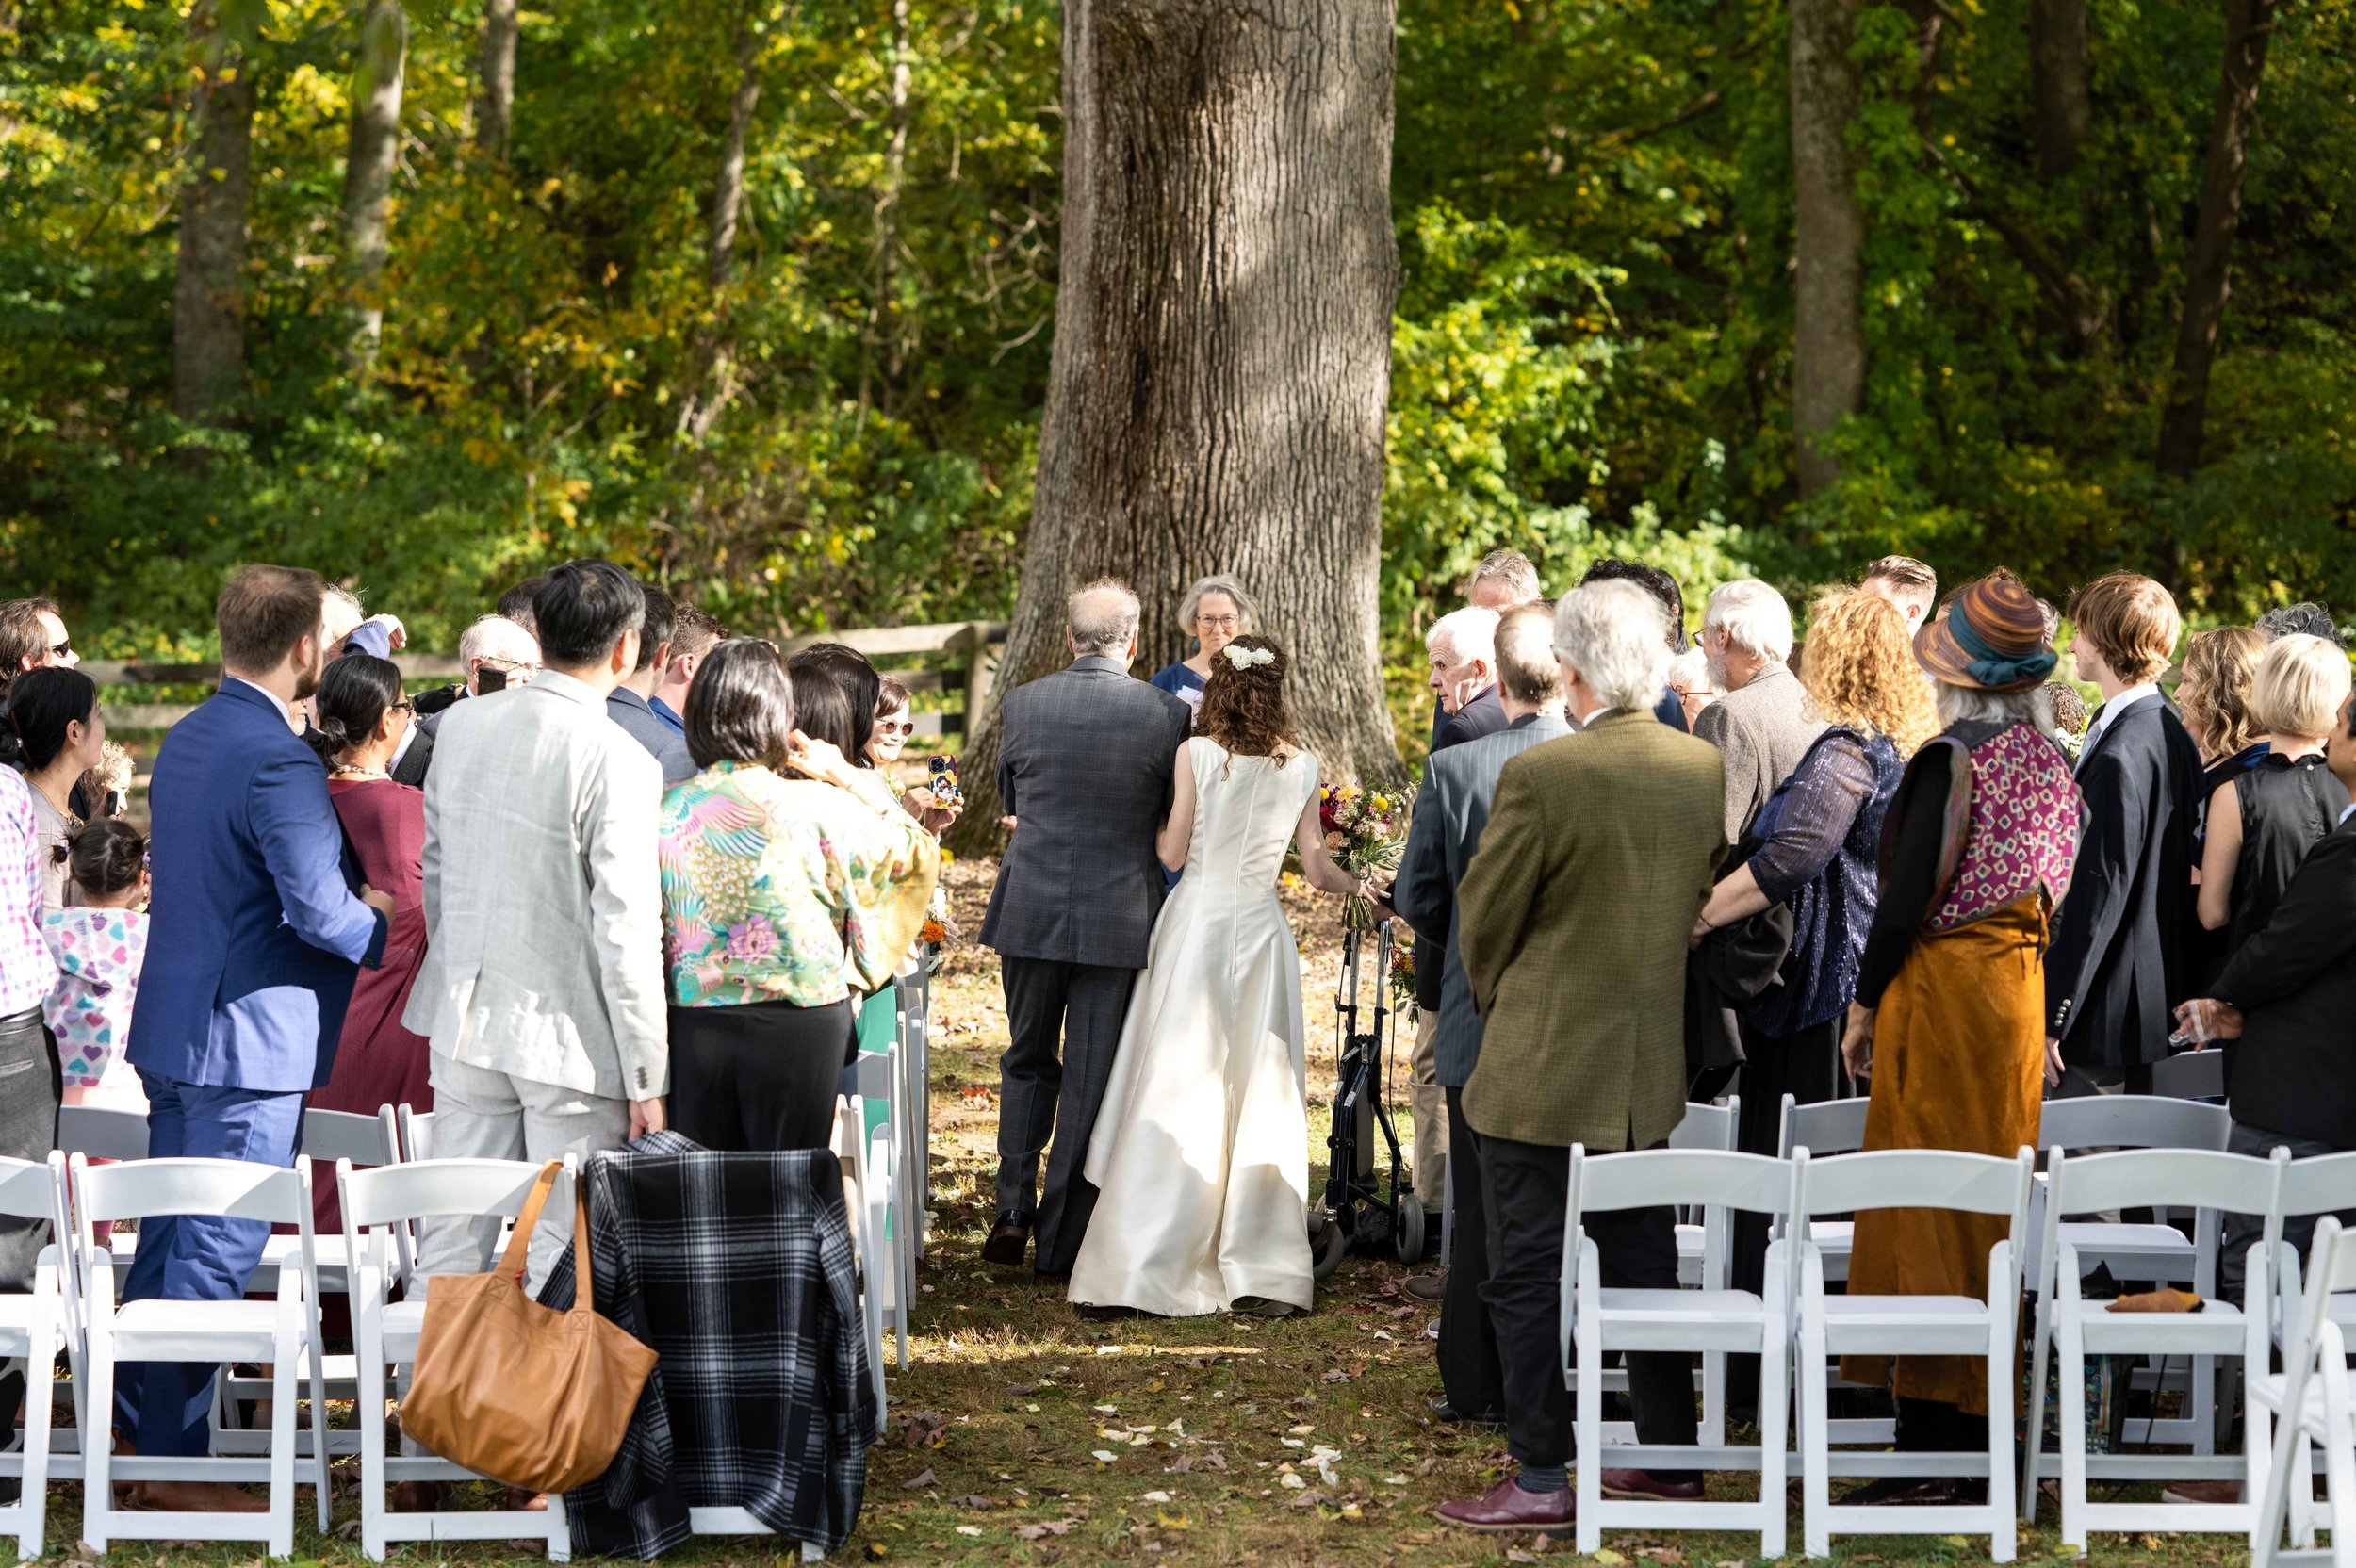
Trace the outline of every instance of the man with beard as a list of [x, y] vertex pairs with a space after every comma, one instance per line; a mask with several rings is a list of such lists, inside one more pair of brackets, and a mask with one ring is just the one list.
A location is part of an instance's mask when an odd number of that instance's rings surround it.
[[[151, 791], [153, 908], [141, 1005], [135, 1011], [127, 1053], [148, 1097], [151, 1157], [211, 1157], [292, 1167], [306, 1094], [326, 1082], [358, 967], [380, 962], [393, 900], [362, 885], [331, 804], [323, 764], [296, 733], [291, 713], [318, 686], [327, 646], [322, 580], [309, 571], [255, 564], [233, 573], [216, 603], [224, 677], [220, 691], [171, 731], [157, 754]], [[259, 1220], [171, 1217], [144, 1220], [123, 1299], [225, 1300], [242, 1297], [270, 1227]], [[139, 1455], [194, 1456], [208, 1452], [213, 1366], [153, 1362], [123, 1368], [114, 1426]], [[135, 1487], [142, 1506], [165, 1510], [262, 1511], [265, 1501], [231, 1484], [154, 1480]]]

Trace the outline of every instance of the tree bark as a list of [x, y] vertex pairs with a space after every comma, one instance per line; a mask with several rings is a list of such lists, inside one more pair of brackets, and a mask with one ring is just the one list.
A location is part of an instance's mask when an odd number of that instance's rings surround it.
[[507, 158], [511, 137], [519, 0], [486, 0], [480, 42], [479, 69], [480, 80], [475, 110], [475, 145], [503, 162]]
[[1840, 478], [1835, 458], [1818, 443], [1841, 419], [1861, 407], [1866, 364], [1862, 309], [1864, 224], [1846, 135], [1860, 102], [1858, 69], [1851, 55], [1860, 0], [1792, 0], [1790, 81], [1795, 204], [1792, 401], [1796, 477], [1803, 500], [1828, 489]]
[[2175, 359], [2161, 423], [2157, 467], [2163, 475], [2185, 479], [2198, 468], [2204, 432], [2205, 407], [2219, 330], [2229, 297], [2231, 252], [2240, 219], [2249, 152], [2255, 130], [2260, 82], [2277, 10], [2277, 0], [2227, 0], [2223, 61], [2184, 290]]
[[708, 281], [715, 292], [726, 286], [732, 270], [734, 247], [742, 208], [748, 132], [761, 90], [756, 64], [761, 39], [753, 8], [747, 7], [739, 24], [735, 45], [736, 85], [708, 218], [707, 262]]
[[879, 351], [883, 406], [890, 413], [903, 364], [906, 341], [900, 314], [893, 308], [900, 238], [899, 218], [906, 180], [907, 149], [910, 125], [910, 0], [892, 0], [892, 53], [887, 90], [887, 137], [882, 182], [874, 206], [875, 270], [859, 401], [863, 409], [869, 404], [871, 377]]
[[[251, 147], [255, 93], [252, 63], [240, 51], [224, 51], [201, 69], [193, 99], [194, 148], [181, 189], [173, 316], [174, 411], [189, 423], [218, 423], [222, 403], [237, 395], [243, 386]], [[198, 26], [209, 25], [209, 18], [200, 10]]]
[[[1186, 651], [1177, 614], [1186, 584], [1206, 572], [1235, 572], [1260, 601], [1262, 628], [1291, 653], [1290, 705], [1301, 737], [1328, 776], [1395, 781], [1401, 770], [1383, 694], [1377, 619], [1390, 329], [1399, 274], [1388, 188], [1396, 57], [1394, 0], [1074, 0], [1064, 8], [1065, 160], [1056, 326], [1023, 582], [996, 689], [1001, 692], [1063, 664], [1066, 596], [1099, 576], [1124, 580], [1142, 600], [1139, 675]], [[994, 834], [998, 709], [974, 716], [964, 769], [973, 842]]]
[[384, 311], [380, 288], [389, 252], [389, 205], [400, 136], [400, 120], [405, 75], [406, 22], [401, 0], [369, 0], [363, 16], [360, 60], [350, 119], [343, 200], [355, 319], [351, 353], [355, 363], [372, 363], [381, 340]]
[[2033, 113], [2039, 180], [2050, 187], [2072, 173], [2091, 128], [2090, 74], [2086, 0], [2030, 0], [2029, 14]]

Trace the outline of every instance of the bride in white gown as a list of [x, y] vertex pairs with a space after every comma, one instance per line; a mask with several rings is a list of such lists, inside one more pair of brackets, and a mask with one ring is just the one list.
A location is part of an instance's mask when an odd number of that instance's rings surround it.
[[1246, 634], [1222, 648], [1205, 690], [1195, 734], [1179, 748], [1170, 814], [1156, 843], [1163, 864], [1185, 873], [1161, 911], [1134, 992], [1083, 1172], [1101, 1193], [1069, 1283], [1072, 1301], [1182, 1317], [1242, 1309], [1276, 1315], [1311, 1307], [1315, 1286], [1309, 1239], [1303, 1015], [1298, 950], [1274, 889], [1288, 841], [1298, 845], [1310, 882], [1334, 894], [1365, 891], [1326, 855], [1317, 804], [1317, 760], [1291, 742], [1283, 684], [1289, 662], [1268, 639]]

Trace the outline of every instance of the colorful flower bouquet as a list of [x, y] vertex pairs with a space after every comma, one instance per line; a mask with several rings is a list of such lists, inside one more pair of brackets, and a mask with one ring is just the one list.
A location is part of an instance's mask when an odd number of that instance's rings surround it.
[[1415, 1010], [1416, 972], [1413, 942], [1409, 940], [1395, 940], [1391, 950], [1389, 982], [1392, 1006], [1395, 1012], [1408, 1015]]
[[[1320, 784], [1319, 811], [1326, 850], [1337, 867], [1361, 881], [1381, 880], [1398, 869], [1405, 848], [1406, 802], [1385, 794], [1369, 792], [1356, 784]], [[1371, 902], [1355, 894], [1345, 901], [1344, 924], [1347, 930], [1369, 930], [1375, 925]]]

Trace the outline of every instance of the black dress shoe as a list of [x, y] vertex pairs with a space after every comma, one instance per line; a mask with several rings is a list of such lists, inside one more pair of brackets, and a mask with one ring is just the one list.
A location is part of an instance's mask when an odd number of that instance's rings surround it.
[[1030, 1238], [1030, 1229], [1003, 1215], [981, 1249], [981, 1256], [985, 1262], [1005, 1266], [1019, 1266], [1023, 1261]]
[[1432, 1418], [1445, 1422], [1501, 1429], [1505, 1424], [1503, 1413], [1469, 1413], [1458, 1411], [1443, 1395], [1432, 1398], [1428, 1403], [1428, 1409]]

